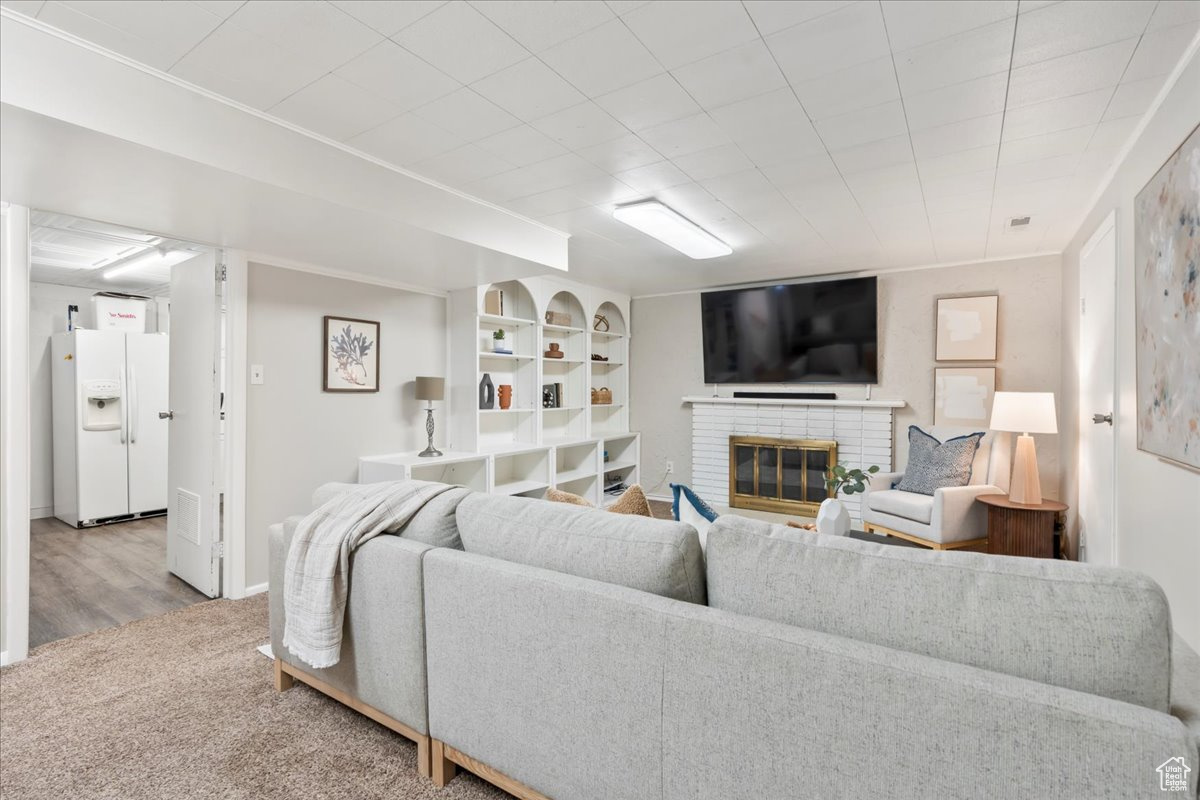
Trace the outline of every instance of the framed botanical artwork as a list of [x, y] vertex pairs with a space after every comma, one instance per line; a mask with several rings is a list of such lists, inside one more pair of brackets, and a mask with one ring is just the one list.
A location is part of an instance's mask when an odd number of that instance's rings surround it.
[[379, 346], [380, 322], [330, 316], [324, 316], [323, 321], [323, 390], [327, 392], [379, 392]]
[[934, 415], [934, 425], [968, 428], [987, 431], [989, 425], [995, 389], [996, 371], [994, 367], [981, 368], [935, 368]]
[[1197, 265], [1200, 247], [1200, 127], [1196, 128], [1135, 197], [1134, 219], [1135, 339], [1137, 428], [1137, 449], [1191, 468], [1200, 469], [1200, 269]]
[[940, 361], [994, 361], [997, 357], [997, 336], [998, 294], [972, 297], [942, 298], [937, 300], [937, 323], [935, 360]]

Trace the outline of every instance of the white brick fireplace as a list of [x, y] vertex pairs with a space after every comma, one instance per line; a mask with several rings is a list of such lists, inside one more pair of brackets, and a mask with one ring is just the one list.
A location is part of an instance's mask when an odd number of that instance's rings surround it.
[[[835, 440], [838, 446], [838, 461], [851, 468], [878, 465], [881, 471], [891, 471], [893, 464], [893, 416], [895, 409], [904, 407], [904, 401], [884, 400], [806, 400], [688, 396], [682, 400], [692, 405], [692, 469], [693, 489], [710, 504], [725, 506], [729, 504], [729, 436], [760, 436]], [[856, 525], [862, 523], [859, 509], [860, 495], [842, 497]]]

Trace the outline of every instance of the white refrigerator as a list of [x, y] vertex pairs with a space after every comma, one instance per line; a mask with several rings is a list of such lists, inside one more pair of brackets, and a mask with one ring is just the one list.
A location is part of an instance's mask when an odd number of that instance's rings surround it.
[[54, 500], [55, 517], [75, 527], [166, 513], [167, 502], [168, 425], [157, 413], [168, 409], [168, 335], [155, 333], [129, 333], [112, 330], [78, 330], [51, 336]]

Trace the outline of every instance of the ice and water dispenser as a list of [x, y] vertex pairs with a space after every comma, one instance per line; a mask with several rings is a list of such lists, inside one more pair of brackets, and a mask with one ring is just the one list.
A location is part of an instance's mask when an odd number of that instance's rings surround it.
[[82, 382], [82, 390], [84, 399], [82, 429], [89, 431], [100, 431], [115, 430], [121, 428], [122, 410], [122, 395], [120, 382], [116, 380], [91, 380]]

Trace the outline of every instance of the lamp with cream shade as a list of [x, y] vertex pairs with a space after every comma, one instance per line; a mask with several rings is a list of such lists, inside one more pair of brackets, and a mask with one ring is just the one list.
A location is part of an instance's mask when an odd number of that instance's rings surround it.
[[444, 454], [434, 447], [433, 440], [434, 433], [433, 402], [444, 400], [444, 377], [416, 377], [416, 400], [428, 402], [426, 428], [428, 439], [427, 448], [418, 455], [421, 457], [439, 457]]
[[1009, 494], [1011, 502], [1030, 505], [1040, 505], [1042, 501], [1038, 468], [1033, 433], [1057, 434], [1057, 424], [1054, 394], [1049, 392], [995, 392], [990, 426], [992, 430], [1018, 433]]

